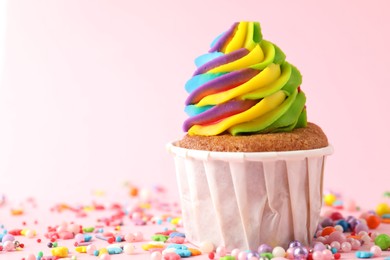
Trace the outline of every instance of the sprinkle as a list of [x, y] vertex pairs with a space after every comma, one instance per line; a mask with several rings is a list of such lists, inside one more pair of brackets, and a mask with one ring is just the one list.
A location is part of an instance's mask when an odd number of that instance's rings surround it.
[[68, 252], [69, 252], [68, 248], [64, 247], [56, 247], [51, 250], [52, 255], [58, 257], [63, 258], [68, 256]]
[[364, 251], [357, 251], [355, 254], [356, 257], [359, 258], [371, 258], [374, 254], [372, 252]]

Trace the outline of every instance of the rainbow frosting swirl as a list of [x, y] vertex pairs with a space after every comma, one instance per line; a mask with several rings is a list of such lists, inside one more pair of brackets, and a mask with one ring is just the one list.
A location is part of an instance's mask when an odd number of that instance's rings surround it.
[[228, 132], [233, 135], [292, 131], [293, 129], [307, 126], [305, 103], [306, 99], [304, 94], [300, 89], [302, 77], [299, 71], [292, 65], [285, 61], [285, 55], [275, 44], [262, 39], [261, 29], [258, 22], [240, 22], [232, 25], [230, 29], [218, 36], [212, 43], [209, 52], [195, 59], [197, 68], [192, 78], [186, 82], [185, 88], [189, 95], [185, 102], [185, 110], [189, 117], [183, 124], [183, 130], [187, 131], [189, 135], [197, 135], [210, 136]]

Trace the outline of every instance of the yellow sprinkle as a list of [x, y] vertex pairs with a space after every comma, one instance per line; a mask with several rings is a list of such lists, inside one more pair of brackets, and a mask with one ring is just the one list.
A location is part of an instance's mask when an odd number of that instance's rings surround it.
[[141, 246], [143, 250], [148, 251], [151, 249], [156, 248], [164, 248], [164, 245], [160, 243], [147, 243], [149, 244], [144, 244]]
[[76, 251], [80, 253], [86, 253], [87, 251], [87, 247], [85, 246], [79, 246], [75, 248]]
[[85, 210], [83, 211], [90, 212], [95, 210], [95, 207], [93, 206], [85, 206], [83, 209]]
[[140, 206], [141, 208], [146, 209], [150, 209], [151, 207], [150, 203], [142, 203]]
[[333, 204], [337, 199], [337, 197], [333, 194], [328, 194], [324, 196], [324, 203], [328, 206], [332, 206]]
[[105, 248], [103, 248], [99, 250], [99, 256], [103, 254], [108, 254], [108, 250]]
[[171, 224], [178, 225], [181, 220], [181, 218], [177, 217], [179, 218], [174, 218], [171, 220]]
[[53, 256], [56, 256], [61, 258], [69, 256], [68, 255], [68, 248], [64, 247], [58, 247], [51, 249], [51, 252]]

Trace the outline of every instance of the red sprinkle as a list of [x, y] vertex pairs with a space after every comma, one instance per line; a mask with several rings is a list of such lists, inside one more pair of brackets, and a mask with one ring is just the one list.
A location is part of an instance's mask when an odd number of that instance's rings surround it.
[[340, 259], [341, 255], [341, 254], [337, 252], [338, 253], [336, 253], [333, 255], [334, 259]]
[[208, 255], [209, 259], [214, 259], [215, 255], [213, 252], [210, 252]]
[[109, 237], [107, 240], [108, 243], [111, 244], [115, 241], [115, 238], [113, 237]]
[[37, 241], [39, 243], [41, 243], [42, 240], [38, 238]]

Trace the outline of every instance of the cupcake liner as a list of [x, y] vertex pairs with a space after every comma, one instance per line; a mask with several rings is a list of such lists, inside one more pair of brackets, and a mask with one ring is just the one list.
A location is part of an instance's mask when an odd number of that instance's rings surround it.
[[174, 156], [183, 217], [183, 223], [188, 241], [199, 246], [201, 242], [207, 241], [212, 242], [215, 246], [224, 245], [230, 250], [235, 248], [256, 250], [260, 244], [266, 243], [272, 246], [282, 246], [286, 248], [291, 240], [297, 240], [308, 245], [314, 236], [318, 223], [322, 200], [323, 175], [325, 159], [334, 149], [330, 146], [319, 149], [296, 151], [247, 153], [235, 152], [216, 152], [193, 150], [178, 147], [171, 143], [166, 147]]

